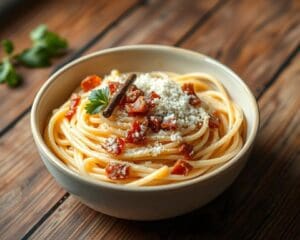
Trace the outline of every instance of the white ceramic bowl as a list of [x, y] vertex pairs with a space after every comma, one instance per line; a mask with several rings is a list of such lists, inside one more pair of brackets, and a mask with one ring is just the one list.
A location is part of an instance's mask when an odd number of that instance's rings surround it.
[[[96, 210], [106, 214], [120, 218], [139, 220], [152, 220], [168, 218], [186, 213], [202, 206], [216, 197], [226, 189], [235, 179], [245, 164], [257, 133], [259, 122], [258, 108], [255, 99], [246, 85], [235, 73], [220, 63], [204, 55], [190, 51], [172, 47], [153, 45], [134, 45], [103, 50], [80, 58], [68, 64], [51, 76], [36, 95], [31, 112], [31, 126], [34, 139], [41, 157], [47, 168], [61, 186], [76, 197], [83, 203]], [[202, 71], [213, 75], [224, 84], [234, 101], [238, 103], [243, 110], [248, 124], [247, 139], [241, 151], [230, 161], [212, 172], [191, 180], [169, 185], [146, 187], [130, 188], [109, 183], [96, 181], [77, 174], [66, 167], [51, 151], [44, 142], [42, 134], [51, 111], [66, 101], [72, 92], [86, 75], [93, 74], [105, 75], [113, 69], [117, 69], [123, 72], [138, 71], [142, 72], [157, 71], [166, 71], [180, 73], [198, 72]]]

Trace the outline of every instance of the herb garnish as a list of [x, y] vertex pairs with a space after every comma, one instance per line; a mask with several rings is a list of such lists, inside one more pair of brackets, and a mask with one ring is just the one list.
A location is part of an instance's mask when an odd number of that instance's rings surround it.
[[13, 55], [14, 47], [12, 41], [8, 40], [2, 40], [1, 44], [5, 55], [0, 64], [0, 83], [7, 83], [9, 87], [14, 87], [18, 86], [21, 82], [21, 76], [17, 72], [15, 68], [17, 64], [32, 68], [37, 67], [45, 67], [51, 65], [51, 58], [58, 56], [65, 52], [68, 46], [67, 41], [59, 36], [55, 33], [48, 30], [46, 25], [40, 25], [35, 29], [31, 32], [30, 37], [32, 41], [32, 47], [25, 49], [21, 53]]
[[47, 26], [41, 25], [31, 32], [30, 37], [32, 41], [33, 47], [26, 49], [18, 56], [18, 60], [23, 64], [28, 67], [43, 67], [51, 65], [51, 57], [55, 57], [62, 53], [66, 49], [68, 45], [65, 39], [63, 39], [56, 34], [52, 32], [48, 31]]
[[106, 87], [105, 88], [94, 90], [90, 93], [89, 98], [88, 96], [89, 101], [85, 107], [86, 111], [90, 114], [94, 114], [98, 113], [106, 107], [109, 103], [109, 89], [110, 88]]
[[1, 43], [3, 49], [5, 53], [5, 57], [2, 59], [2, 63], [0, 65], [0, 83], [5, 83], [5, 82], [11, 87], [15, 87], [20, 84], [22, 79], [20, 75], [18, 74], [17, 73], [13, 65], [13, 57], [10, 55], [13, 53], [14, 47], [13, 43], [9, 40], [3, 40]]

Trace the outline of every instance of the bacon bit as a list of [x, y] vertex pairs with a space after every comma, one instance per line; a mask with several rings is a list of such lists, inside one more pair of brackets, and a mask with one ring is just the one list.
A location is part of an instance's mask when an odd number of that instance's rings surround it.
[[210, 116], [208, 126], [209, 124], [209, 128], [219, 128], [220, 124], [220, 120], [217, 116], [216, 113], [209, 114]]
[[187, 175], [193, 168], [187, 161], [183, 160], [178, 160], [174, 165], [172, 170], [171, 173], [171, 174], [180, 175]]
[[79, 104], [80, 100], [80, 96], [77, 94], [73, 93], [71, 97], [69, 110], [66, 112], [65, 117], [70, 121], [75, 113], [76, 113], [77, 107]]
[[164, 117], [162, 122], [161, 124], [161, 128], [164, 130], [176, 130], [177, 126], [176, 124], [176, 120], [175, 117], [169, 116], [165, 117]]
[[148, 106], [146, 101], [144, 97], [145, 96], [139, 96], [136, 100], [135, 102], [131, 103], [125, 105], [125, 108], [129, 115], [133, 116], [138, 115], [142, 115], [147, 113], [148, 111]]
[[109, 87], [109, 88], [111, 95], [115, 93], [119, 87], [120, 85], [120, 83], [118, 82], [110, 82], [108, 83]]
[[201, 104], [201, 100], [199, 99], [197, 95], [190, 95], [189, 103], [193, 106], [197, 106]]
[[131, 85], [128, 89], [125, 95], [125, 97], [124, 95], [119, 103], [119, 107], [122, 109], [124, 109], [126, 104], [130, 103], [134, 103], [137, 99], [138, 97], [143, 96], [144, 96], [144, 92], [136, 87], [136, 85]]
[[183, 83], [182, 89], [184, 92], [190, 96], [189, 103], [193, 106], [197, 106], [201, 104], [201, 101], [196, 94], [194, 89], [194, 85], [191, 83], [185, 83], [184, 85]]
[[135, 122], [134, 120], [132, 127], [127, 133], [126, 142], [131, 143], [135, 143], [135, 144], [144, 142], [145, 140], [148, 125], [148, 121], [146, 120], [142, 122], [141, 122], [137, 120]]
[[157, 116], [152, 115], [150, 116], [148, 116], [149, 127], [152, 131], [156, 133], [160, 131], [161, 127], [161, 124], [163, 120], [163, 117], [161, 116], [155, 115]]
[[160, 95], [158, 95], [155, 91], [151, 91], [150, 96], [152, 99], [159, 98], [161, 98]]
[[101, 80], [102, 80], [99, 76], [95, 75], [90, 75], [92, 76], [87, 76], [81, 83], [81, 88], [82, 88], [84, 92], [86, 92], [92, 89], [101, 84]]
[[150, 99], [148, 100], [148, 104], [151, 109], [152, 109], [157, 105], [154, 103], [154, 99], [159, 98], [161, 98], [160, 95], [159, 95], [154, 91], [153, 90], [150, 94]]
[[144, 96], [144, 92], [138, 88], [137, 87], [136, 85], [131, 85], [127, 91], [126, 94], [125, 102], [128, 103], [134, 103], [140, 96]]
[[125, 147], [125, 142], [122, 138], [116, 137], [111, 137], [107, 139], [106, 139], [105, 143], [102, 146], [106, 151], [112, 154], [116, 155], [120, 155], [123, 151]]
[[108, 163], [105, 169], [105, 170], [107, 177], [113, 180], [121, 180], [125, 179], [129, 177], [129, 173], [130, 167], [128, 164], [124, 163], [121, 163], [112, 162]]
[[193, 145], [185, 143], [183, 143], [179, 148], [179, 152], [183, 154], [185, 158], [185, 159], [189, 160], [192, 159], [192, 156], [194, 152], [193, 149]]

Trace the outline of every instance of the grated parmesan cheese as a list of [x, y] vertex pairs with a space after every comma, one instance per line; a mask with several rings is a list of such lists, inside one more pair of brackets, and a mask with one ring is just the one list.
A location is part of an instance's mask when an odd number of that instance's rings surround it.
[[[153, 110], [153, 115], [163, 115], [165, 121], [169, 120], [177, 125], [177, 131], [159, 131], [156, 135], [157, 137], [165, 135], [170, 136], [171, 141], [182, 141], [182, 137], [180, 131], [181, 128], [196, 128], [204, 119], [209, 118], [209, 114], [201, 107], [195, 107], [190, 104], [190, 96], [181, 89], [181, 85], [174, 81], [168, 74], [161, 72], [154, 72], [150, 73], [138, 73], [134, 84], [145, 93], [145, 96], [149, 97], [152, 91], [156, 92], [161, 98], [154, 98], [155, 107]], [[121, 74], [117, 72], [112, 73], [114, 74], [108, 75], [104, 78], [104, 84], [108, 81], [113, 81], [123, 83], [129, 74]], [[120, 119], [121, 118], [127, 115], [124, 111], [118, 112]], [[150, 154], [159, 154], [160, 150], [157, 148]], [[149, 150], [148, 146], [146, 150]]]
[[176, 124], [180, 127], [184, 128], [195, 125], [202, 122], [208, 115], [204, 109], [200, 107], [196, 108], [189, 104], [189, 97], [186, 93], [182, 91], [181, 86], [170, 78], [167, 74], [163, 73], [142, 73], [137, 76], [134, 84], [148, 95], [153, 91], [157, 93], [161, 97], [155, 99], [156, 106], [154, 110], [155, 114], [162, 115], [166, 118], [172, 118], [176, 119]]
[[128, 149], [126, 152], [130, 154], [141, 154], [148, 153], [152, 156], [158, 156], [164, 148], [164, 146], [160, 143], [157, 142], [152, 145], [149, 145], [145, 147], [141, 147], [132, 149]]
[[171, 141], [176, 141], [180, 142], [182, 139], [182, 137], [180, 133], [178, 132], [175, 133], [170, 136]]
[[113, 152], [114, 153], [118, 151], [118, 145], [117, 138], [115, 137], [110, 137], [106, 139], [105, 145], [106, 149], [110, 152]]

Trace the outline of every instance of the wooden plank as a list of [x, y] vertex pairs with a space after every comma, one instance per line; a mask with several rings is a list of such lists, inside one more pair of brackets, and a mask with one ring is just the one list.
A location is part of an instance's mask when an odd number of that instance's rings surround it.
[[54, 180], [47, 172], [36, 151], [32, 151], [33, 141], [29, 130], [27, 130], [29, 125], [29, 114], [24, 120], [17, 125], [11, 134], [7, 134], [5, 139], [0, 139], [1, 162], [0, 175], [1, 186], [0, 189], [1, 194], [0, 201], [0, 220], [1, 238], [6, 239], [17, 239], [23, 236], [30, 227], [34, 223], [53, 205], [66, 193], [56, 184]]
[[153, 1], [149, 1], [147, 5], [141, 7], [140, 11], [137, 11], [130, 16], [124, 21], [120, 22], [114, 29], [107, 34], [90, 49], [89, 49], [88, 53], [115, 46], [135, 44], [157, 44], [174, 45], [197, 24], [202, 23], [207, 17], [209, 13], [213, 12], [222, 6], [226, 1], [213, 0], [205, 1], [193, 1], [189, 0], [183, 1], [179, 0], [175, 1], [163, 1], [155, 0]]
[[231, 207], [234, 213], [232, 220], [230, 225], [234, 225], [239, 231], [234, 232], [231, 230], [227, 232], [227, 237], [235, 236], [239, 239], [251, 238], [270, 239], [290, 239], [299, 239], [300, 235], [300, 167], [299, 163], [300, 155], [299, 149], [300, 143], [300, 97], [299, 93], [300, 87], [299, 83], [300, 75], [300, 55], [298, 55], [283, 73], [278, 80], [263, 96], [259, 101], [259, 105], [261, 113], [261, 128], [254, 152], [246, 168], [241, 176], [232, 188], [232, 197], [236, 200]]
[[[56, 221], [51, 222], [48, 229], [55, 229], [64, 226], [64, 230], [60, 232], [55, 231], [47, 232], [46, 239], [78, 239], [78, 235], [82, 239], [102, 239], [113, 226], [117, 220], [113, 218], [98, 213], [86, 207], [73, 198], [66, 202], [67, 208], [59, 208], [54, 212]], [[76, 211], [76, 219], [73, 214], [68, 215], [71, 208], [71, 212]], [[82, 235], [82, 229], [89, 229], [85, 232], [89, 234], [87, 236], [84, 232]], [[41, 239], [45, 236], [35, 236], [35, 238]]]
[[[0, 200], [7, 204], [8, 200], [6, 193], [12, 192], [13, 197], [14, 190], [22, 183], [26, 183], [35, 178], [35, 184], [26, 184], [22, 185], [22, 190], [18, 198], [10, 197], [9, 207], [4, 207], [0, 214], [0, 228], [3, 232], [2, 236], [9, 238], [17, 238], [25, 234], [30, 228], [35, 223], [65, 194], [53, 181], [40, 161], [30, 133], [30, 129], [24, 126], [29, 126], [29, 120], [27, 115], [19, 121], [16, 127], [12, 128], [9, 133], [4, 135], [1, 140], [2, 144], [0, 147], [2, 165], [0, 172], [0, 180], [6, 183], [3, 188], [0, 188]], [[143, 17], [143, 13], [153, 20], [147, 19], [143, 27], [148, 27], [153, 29], [153, 24], [157, 29], [162, 24], [166, 29], [166, 24], [170, 24], [170, 19], [177, 19], [179, 13], [171, 10], [179, 6], [174, 1], [170, 1], [166, 4], [159, 1], [152, 1], [147, 5], [140, 8], [133, 15]], [[198, 13], [194, 12], [183, 25], [184, 29], [178, 28], [178, 35], [172, 34], [167, 38], [170, 44], [174, 44], [186, 33], [187, 29], [191, 28], [204, 14], [215, 6], [218, 1], [212, 0], [197, 4]], [[161, 18], [156, 22], [157, 15], [151, 15], [159, 7], [164, 14], [168, 14], [168, 18]], [[189, 8], [195, 8], [194, 2], [190, 0], [183, 4], [183, 8], [186, 14]], [[34, 215], [29, 212], [33, 205], [23, 210], [23, 206], [27, 206], [30, 202], [36, 205], [34, 208]], [[21, 168], [24, 161], [34, 167]], [[90, 211], [91, 216], [86, 219], [87, 222], [94, 218], [94, 212]], [[42, 76], [47, 74], [48, 70], [40, 70], [46, 72], [38, 73]], [[70, 204], [77, 209], [81, 204]], [[72, 228], [70, 228], [70, 233], [78, 233]], [[18, 216], [19, 221], [15, 223], [15, 216]], [[149, 37], [153, 36], [151, 31], [147, 33]], [[6, 146], [10, 141], [14, 141], [12, 145]], [[159, 41], [160, 36], [156, 35], [157, 37], [155, 41]], [[35, 175], [36, 171], [40, 171], [38, 175]], [[65, 217], [63, 209], [61, 215]], [[11, 100], [16, 103], [18, 99]], [[23, 144], [27, 148], [22, 148]], [[17, 152], [18, 156], [13, 155]], [[130, 17], [126, 19], [133, 20]], [[24, 89], [19, 91], [25, 91]]]
[[[93, 239], [97, 238], [116, 239], [166, 239], [251, 239], [255, 238], [266, 239], [278, 239], [278, 235], [285, 239], [299, 239], [300, 207], [300, 185], [299, 150], [298, 152], [300, 129], [299, 125], [300, 117], [300, 99], [299, 90], [300, 64], [299, 66], [300, 56], [298, 56], [262, 98], [259, 103], [262, 114], [261, 128], [254, 151], [246, 168], [229, 190], [231, 198], [228, 200], [228, 194], [224, 194], [213, 203], [215, 210], [210, 205], [190, 214], [165, 221], [147, 222], [139, 222], [120, 220], [96, 213], [78, 202], [71, 196], [64, 203], [33, 235], [31, 239], [43, 239], [47, 237], [51, 239], [72, 238], [78, 238]], [[228, 201], [225, 206], [215, 204]], [[88, 221], [80, 221], [77, 225], [78, 219], [89, 219]]]
[[[137, 4], [139, 0], [129, 0], [121, 1], [113, 0], [109, 1], [105, 0], [91, 0], [83, 2], [79, 0], [70, 1], [64, 0], [55, 0], [53, 1], [41, 1], [24, 12], [21, 18], [16, 17], [13, 21], [1, 30], [1, 38], [7, 38], [12, 39], [15, 43], [17, 51], [30, 45], [28, 37], [29, 32], [39, 24], [46, 23], [52, 31], [57, 32], [68, 40], [70, 45], [70, 54], [72, 54], [106, 28], [128, 10]], [[53, 67], [42, 69], [28, 70], [22, 69], [20, 70], [25, 79], [25, 83], [20, 88], [14, 89], [10, 89], [5, 85], [0, 85], [0, 99], [11, 99], [0, 104], [0, 111], [7, 113], [1, 116], [0, 121], [0, 132], [4, 128], [14, 119], [30, 106], [37, 91], [47, 78], [56, 65], [66, 60], [69, 55], [63, 58], [57, 59]]]
[[283, 60], [288, 58], [289, 54], [296, 48], [299, 43], [300, 35], [300, 1], [294, 0], [279, 0], [275, 2], [271, 0], [261, 1], [256, 1], [242, 0], [240, 1], [232, 1], [211, 17], [204, 26], [198, 29], [182, 46], [186, 48], [193, 49], [218, 59], [230, 67], [236, 72], [245, 80], [256, 95], [260, 93], [268, 82], [276, 72]]

